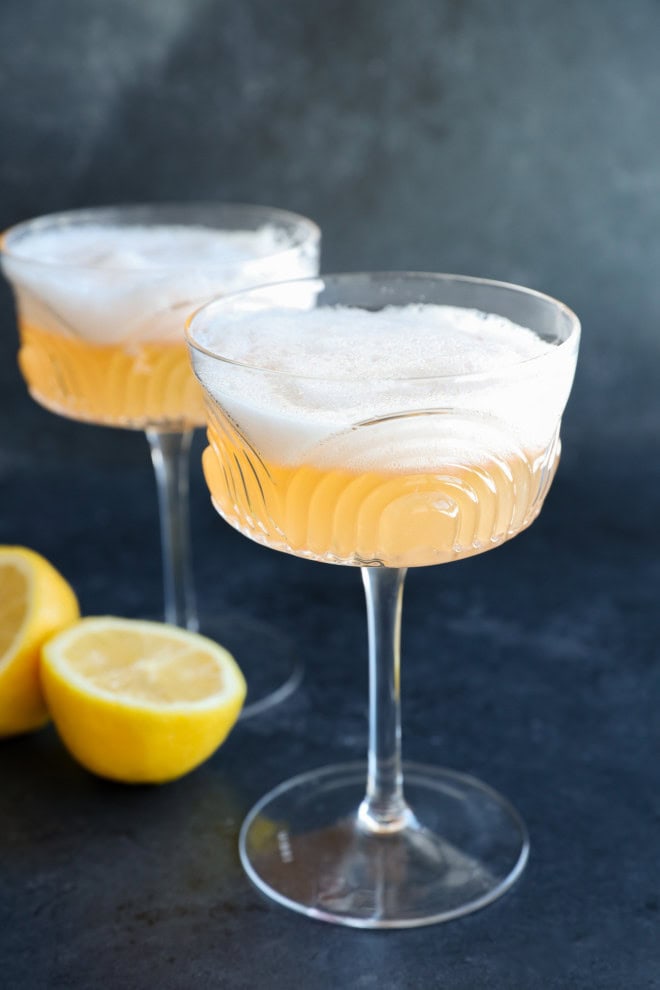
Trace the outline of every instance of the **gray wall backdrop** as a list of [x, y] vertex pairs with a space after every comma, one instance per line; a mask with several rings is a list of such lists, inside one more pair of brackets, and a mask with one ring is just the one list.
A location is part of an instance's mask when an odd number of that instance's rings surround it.
[[[324, 230], [323, 269], [404, 268], [453, 271], [519, 281], [559, 296], [578, 311], [585, 327], [581, 366], [566, 420], [567, 462], [595, 452], [600, 457], [623, 439], [644, 445], [655, 437], [659, 408], [655, 388], [660, 310], [660, 2], [646, 0], [209, 0], [4, 0], [0, 6], [0, 225], [68, 207], [131, 201], [208, 198], [267, 203], [297, 210], [315, 218]], [[33, 448], [43, 455], [82, 448], [86, 456], [131, 458], [145, 455], [136, 439], [56, 420], [29, 402], [15, 367], [16, 338], [8, 289], [0, 288], [0, 448], [6, 457]]]

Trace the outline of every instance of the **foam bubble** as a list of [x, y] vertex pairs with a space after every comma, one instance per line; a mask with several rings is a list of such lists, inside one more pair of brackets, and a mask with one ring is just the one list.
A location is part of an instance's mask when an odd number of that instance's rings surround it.
[[191, 226], [105, 226], [91, 223], [83, 226], [64, 226], [35, 231], [20, 237], [3, 259], [3, 267], [14, 288], [22, 318], [52, 332], [71, 334], [94, 343], [116, 343], [180, 339], [185, 317], [209, 298], [256, 284], [314, 274], [316, 262], [302, 249], [295, 251], [282, 231], [269, 224], [256, 231], [231, 231]]

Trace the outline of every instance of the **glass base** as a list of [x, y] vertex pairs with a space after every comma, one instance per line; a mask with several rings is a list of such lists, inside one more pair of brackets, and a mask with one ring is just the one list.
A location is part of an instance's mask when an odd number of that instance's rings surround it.
[[219, 643], [233, 655], [246, 680], [248, 689], [245, 703], [239, 719], [243, 720], [262, 713], [289, 697], [301, 682], [303, 674], [302, 664], [295, 656], [293, 645], [285, 635], [274, 627], [251, 616], [232, 611], [223, 613], [218, 616], [200, 615], [200, 633]]
[[242, 826], [239, 843], [241, 860], [250, 879], [261, 891], [284, 906], [316, 919], [359, 928], [407, 928], [445, 921], [475, 911], [500, 897], [519, 877], [528, 859], [529, 843], [526, 827], [513, 807], [492, 789], [474, 778], [447, 770], [413, 764], [404, 765], [404, 793], [412, 814], [405, 827], [396, 833], [373, 834], [358, 823], [358, 810], [365, 792], [366, 764], [349, 764], [330, 766], [295, 777], [271, 791], [254, 806]]

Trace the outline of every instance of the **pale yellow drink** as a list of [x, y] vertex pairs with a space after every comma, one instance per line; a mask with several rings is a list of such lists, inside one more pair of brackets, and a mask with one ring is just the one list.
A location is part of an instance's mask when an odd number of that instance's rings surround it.
[[187, 351], [183, 341], [173, 341], [113, 344], [92, 343], [68, 334], [53, 332], [19, 319], [20, 347], [18, 358], [20, 369], [33, 398], [54, 413], [98, 424], [143, 429], [152, 424], [182, 429], [204, 425], [204, 407], [200, 387], [191, 374]]
[[[275, 313], [272, 334], [263, 314], [228, 317], [226, 328], [216, 317], [215, 333], [201, 334], [203, 347], [232, 355], [227, 362], [193, 350], [194, 368], [208, 392], [208, 447], [203, 455], [204, 473], [215, 506], [225, 519], [250, 538], [276, 549], [327, 562], [395, 567], [426, 566], [483, 552], [514, 536], [537, 517], [559, 459], [558, 414], [573, 376], [570, 361], [525, 328], [481, 314], [434, 306], [369, 313], [341, 308]], [[499, 364], [520, 364], [499, 383], [493, 372]]]
[[555, 471], [559, 447], [540, 457], [512, 457], [470, 464], [441, 463], [424, 472], [324, 469], [307, 463], [292, 467], [263, 460], [254, 449], [241, 442], [226, 419], [221, 427], [215, 416], [208, 430], [209, 447], [203, 453], [204, 474], [215, 506], [224, 518], [250, 538], [271, 547], [323, 561], [358, 565], [376, 563], [391, 567], [427, 566], [483, 552], [519, 532], [536, 518]]
[[182, 429], [204, 425], [204, 405], [199, 385], [190, 373], [190, 362], [183, 342], [175, 341], [137, 343], [132, 347], [122, 344], [96, 344], [74, 337], [50, 331], [19, 320], [21, 346], [18, 356], [20, 369], [33, 398], [52, 412], [95, 423], [143, 429], [151, 424], [172, 424]]

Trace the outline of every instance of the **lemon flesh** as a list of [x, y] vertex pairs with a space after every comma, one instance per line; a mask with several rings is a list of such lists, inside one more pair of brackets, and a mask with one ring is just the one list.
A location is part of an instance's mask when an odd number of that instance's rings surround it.
[[160, 783], [180, 777], [207, 759], [224, 740], [237, 720], [246, 695], [245, 679], [232, 656], [221, 646], [199, 635], [167, 624], [108, 617], [86, 618], [46, 643], [42, 652], [42, 682], [53, 721], [66, 747], [85, 768], [101, 776], [127, 783]]
[[19, 734], [41, 727], [48, 721], [48, 712], [40, 681], [39, 670], [40, 649], [45, 641], [77, 620], [79, 616], [79, 606], [74, 592], [66, 580], [43, 556], [28, 548], [16, 546], [0, 546], [0, 736]]

